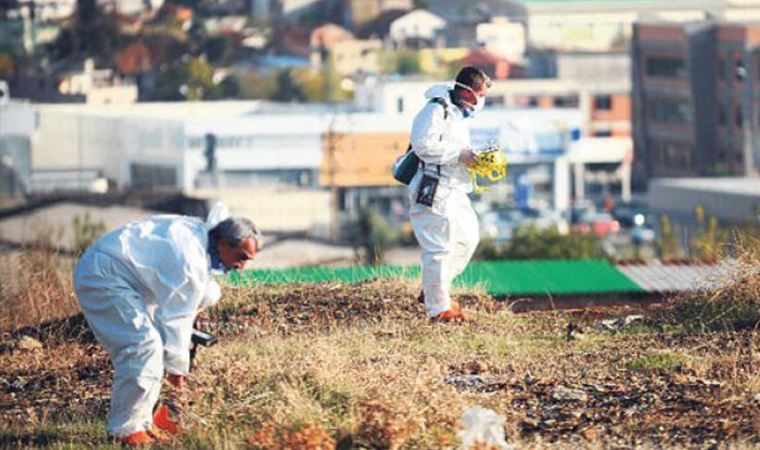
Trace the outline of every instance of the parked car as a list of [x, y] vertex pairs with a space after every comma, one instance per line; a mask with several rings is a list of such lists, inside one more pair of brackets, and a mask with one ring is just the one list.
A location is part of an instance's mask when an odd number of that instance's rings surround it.
[[620, 224], [623, 228], [631, 228], [638, 226], [651, 225], [653, 221], [652, 215], [646, 206], [640, 203], [631, 202], [617, 206], [612, 210], [612, 215]]
[[656, 235], [654, 229], [646, 225], [636, 225], [630, 230], [632, 243], [636, 244], [649, 243], [655, 241]]
[[616, 233], [620, 231], [620, 223], [607, 213], [587, 213], [582, 216], [578, 223], [572, 226], [573, 231], [584, 233], [592, 232], [599, 236], [604, 236]]
[[567, 223], [559, 214], [552, 210], [532, 209], [503, 209], [486, 211], [480, 215], [480, 232], [482, 237], [492, 239], [498, 241], [510, 240], [515, 229], [519, 227], [534, 227], [538, 229], [546, 229], [552, 227], [557, 227], [562, 234], [568, 231]]

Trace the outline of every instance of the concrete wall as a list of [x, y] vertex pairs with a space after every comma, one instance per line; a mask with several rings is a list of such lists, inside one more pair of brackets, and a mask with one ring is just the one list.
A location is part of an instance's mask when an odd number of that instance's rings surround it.
[[709, 178], [695, 179], [655, 179], [650, 182], [648, 192], [648, 204], [653, 210], [683, 218], [693, 218], [696, 207], [700, 205], [704, 207], [707, 216], [715, 215], [720, 220], [727, 221], [733, 223], [756, 224], [760, 221], [760, 180], [745, 178]]
[[184, 145], [183, 122], [167, 119], [96, 115], [93, 111], [41, 106], [39, 110], [39, 134], [33, 147], [32, 160], [33, 170], [67, 170], [100, 169], [106, 177], [116, 181], [118, 187], [130, 186], [130, 165], [134, 163], [175, 168], [178, 181], [183, 178], [182, 167]]

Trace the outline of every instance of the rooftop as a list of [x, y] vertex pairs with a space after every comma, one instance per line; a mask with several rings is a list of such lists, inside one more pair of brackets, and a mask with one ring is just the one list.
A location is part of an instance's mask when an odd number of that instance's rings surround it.
[[729, 193], [758, 198], [760, 201], [760, 178], [740, 177], [706, 177], [702, 178], [662, 178], [653, 180], [652, 184], [658, 186], [676, 188], [680, 188], [697, 191], [720, 193]]

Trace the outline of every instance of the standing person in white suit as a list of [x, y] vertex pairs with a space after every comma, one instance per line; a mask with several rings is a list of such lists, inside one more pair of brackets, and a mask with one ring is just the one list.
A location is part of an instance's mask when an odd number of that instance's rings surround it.
[[487, 91], [491, 84], [490, 78], [481, 70], [473, 67], [464, 67], [457, 74], [453, 88], [447, 85], [432, 86], [424, 95], [429, 100], [414, 119], [411, 134], [411, 147], [421, 161], [420, 169], [409, 184], [411, 223], [416, 237], [421, 246], [422, 288], [426, 314], [434, 321], [460, 321], [466, 318], [459, 305], [451, 300], [450, 289], [452, 280], [464, 270], [474, 252], [479, 240], [478, 221], [467, 194], [472, 191], [472, 181], [465, 164], [476, 161], [477, 153], [471, 148], [469, 127], [466, 120], [482, 109]]
[[213, 273], [243, 268], [247, 261], [254, 259], [260, 247], [261, 237], [252, 221], [240, 217], [228, 218], [227, 208], [218, 203], [212, 210], [206, 223], [193, 217], [163, 215], [132, 222], [103, 236], [82, 255], [74, 274], [75, 289], [86, 319], [98, 340], [108, 352], [114, 367], [111, 404], [107, 430], [110, 436], [127, 445], [138, 446], [171, 440], [171, 435], [165, 431], [178, 432], [178, 428], [165, 420], [153, 419], [153, 409], [158, 400], [164, 374], [173, 388], [182, 389], [190, 364], [189, 352], [194, 319], [200, 310], [213, 305], [222, 297], [220, 287], [213, 278]]

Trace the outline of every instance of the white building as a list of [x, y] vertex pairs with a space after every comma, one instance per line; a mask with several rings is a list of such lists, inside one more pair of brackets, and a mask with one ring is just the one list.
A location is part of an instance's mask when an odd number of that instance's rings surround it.
[[95, 69], [94, 60], [89, 58], [84, 62], [82, 71], [70, 73], [63, 77], [58, 86], [59, 93], [66, 95], [83, 95], [87, 104], [126, 104], [136, 102], [138, 97], [138, 88], [134, 83], [117, 75], [110, 69]]
[[390, 24], [389, 39], [396, 47], [405, 47], [409, 41], [424, 41], [433, 43], [437, 30], [443, 29], [446, 25], [446, 21], [442, 18], [426, 10], [418, 9], [405, 14], [394, 21]]
[[[139, 103], [131, 105], [37, 105], [39, 125], [32, 156], [32, 169], [39, 172], [70, 171], [98, 171], [118, 187], [173, 188], [187, 191], [217, 183], [229, 186], [271, 185], [279, 183], [317, 187], [317, 177], [325, 157], [325, 136], [330, 132], [368, 136], [374, 133], [404, 134], [409, 132], [414, 116], [425, 103], [424, 92], [434, 81], [407, 81], [382, 83], [357, 89], [356, 104], [352, 112], [327, 105], [292, 105], [253, 101], [194, 102], [172, 103]], [[542, 172], [550, 174], [543, 181], [551, 184], [553, 178], [562, 181], [554, 184], [558, 207], [566, 206], [570, 188], [569, 176], [558, 172], [569, 168], [568, 164], [552, 169], [560, 157], [567, 154], [573, 141], [575, 147], [586, 141], [576, 141], [582, 134], [583, 115], [578, 108], [534, 108], [495, 106], [486, 109], [471, 121], [473, 144], [482, 148], [494, 140], [503, 147], [513, 168], [543, 167]], [[217, 172], [207, 172], [209, 144], [212, 140]], [[622, 158], [612, 151], [597, 158], [604, 161]], [[594, 162], [593, 153], [582, 162]]]
[[476, 38], [479, 45], [489, 52], [495, 55], [506, 58], [511, 62], [522, 62], [526, 47], [526, 32], [523, 24], [515, 22], [511, 22], [507, 19], [502, 17], [494, 17], [491, 22], [478, 24], [476, 28]]
[[[619, 125], [630, 130], [630, 124], [615, 124], [599, 119], [593, 119], [592, 110], [595, 96], [603, 94], [607, 95], [630, 94], [630, 78], [617, 78], [606, 80], [588, 77], [575, 79], [570, 77], [566, 79], [532, 79], [500, 80], [494, 81], [488, 95], [487, 102], [498, 105], [513, 106], [527, 106], [521, 100], [531, 97], [575, 98], [575, 107], [580, 109], [581, 115], [580, 127], [583, 134], [591, 135], [593, 129]], [[358, 111], [373, 111], [385, 114], [415, 114], [425, 103], [424, 93], [435, 81], [419, 79], [410, 79], [398, 80], [378, 78], [367, 78], [364, 83], [355, 86], [354, 95], [354, 105]]]
[[623, 48], [632, 36], [632, 24], [641, 21], [656, 21], [683, 22], [700, 21], [713, 17], [718, 19], [747, 21], [760, 19], [760, 3], [756, 0], [691, 0], [659, 1], [614, 0], [601, 3], [578, 0], [514, 0], [523, 6], [528, 33], [528, 41], [535, 49], [547, 48], [571, 51], [604, 51]]
[[28, 190], [28, 186], [31, 169], [31, 150], [32, 142], [37, 125], [35, 108], [28, 104], [15, 102], [3, 96], [4, 100], [0, 101], [0, 197], [19, 196], [25, 194]]

